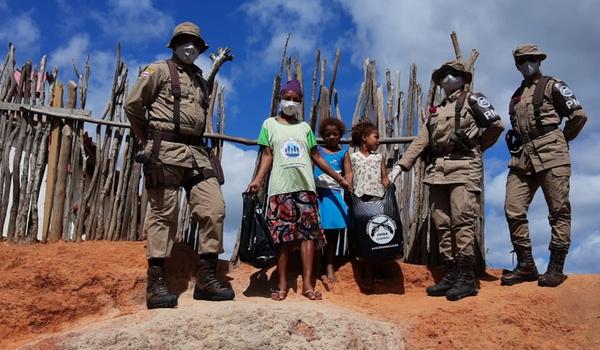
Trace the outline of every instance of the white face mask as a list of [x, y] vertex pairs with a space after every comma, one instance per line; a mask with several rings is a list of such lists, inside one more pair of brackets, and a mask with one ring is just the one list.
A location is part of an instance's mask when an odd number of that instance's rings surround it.
[[525, 78], [529, 78], [534, 76], [538, 74], [540, 71], [539, 66], [540, 68], [540, 61], [532, 62], [526, 61], [522, 63], [517, 65], [518, 70], [521, 72], [524, 77]]
[[176, 46], [175, 51], [176, 56], [185, 64], [192, 64], [196, 59], [199, 55], [199, 51], [196, 47], [192, 42], [188, 42], [178, 46]]
[[298, 116], [300, 111], [301, 103], [299, 102], [285, 100], [281, 100], [280, 105], [280, 106], [282, 113], [288, 116]]
[[451, 94], [465, 85], [465, 79], [460, 75], [455, 75], [451, 73], [449, 73], [444, 77], [440, 83], [440, 85], [447, 95]]

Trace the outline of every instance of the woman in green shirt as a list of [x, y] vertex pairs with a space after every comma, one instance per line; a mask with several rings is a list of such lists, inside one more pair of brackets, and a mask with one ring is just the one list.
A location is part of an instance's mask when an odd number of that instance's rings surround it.
[[349, 191], [350, 183], [331, 168], [318, 152], [315, 136], [309, 125], [297, 119], [302, 101], [302, 93], [299, 80], [290, 80], [281, 89], [280, 113], [276, 117], [266, 119], [261, 128], [258, 143], [262, 148], [262, 156], [257, 174], [253, 181], [248, 185], [247, 192], [257, 193], [266, 175], [271, 172], [268, 189], [269, 198], [266, 218], [273, 241], [278, 245], [278, 258], [277, 267], [279, 278], [278, 287], [272, 291], [271, 298], [275, 300], [284, 300], [287, 296], [287, 266], [289, 251], [299, 248], [302, 262], [303, 285], [302, 290], [303, 295], [312, 300], [320, 300], [323, 296], [315, 288], [312, 276], [312, 270], [315, 249], [320, 249], [326, 242], [321, 228], [312, 165], [312, 161]]

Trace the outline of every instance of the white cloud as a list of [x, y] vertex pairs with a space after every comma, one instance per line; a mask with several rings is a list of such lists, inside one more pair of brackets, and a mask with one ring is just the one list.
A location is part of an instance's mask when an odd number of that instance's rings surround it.
[[598, 256], [598, 251], [600, 251], [600, 231], [597, 231], [589, 235], [578, 244], [572, 248], [566, 262], [565, 270], [568, 272], [586, 272], [599, 273], [598, 266], [600, 262]]
[[[346, 40], [354, 43], [353, 62], [361, 68], [363, 58], [367, 55], [377, 60], [380, 68], [403, 68], [414, 62], [418, 64], [419, 79], [427, 87], [432, 69], [454, 56], [449, 34], [453, 30], [457, 32], [463, 56], [468, 57], [472, 47], [481, 52], [476, 69], [475, 87], [487, 95], [503, 116], [507, 117], [509, 97], [522, 79], [514, 67], [511, 52], [516, 45], [525, 42], [536, 42], [549, 56], [542, 66], [544, 73], [565, 79], [574, 90], [585, 108], [589, 111], [600, 109], [600, 102], [595, 98], [596, 74], [596, 63], [600, 58], [600, 37], [589, 34], [600, 32], [600, 22], [595, 20], [595, 14], [600, 12], [600, 3], [588, 1], [569, 4], [555, 0], [542, 2], [536, 1], [519, 3], [511, 2], [473, 2], [464, 0], [450, 2], [381, 0], [376, 7], [369, 0], [337, 0], [351, 18], [355, 27], [352, 37], [346, 36]], [[600, 126], [598, 120], [590, 120], [586, 130], [597, 130]], [[564, 21], [566, 13], [577, 21]], [[582, 40], [572, 40], [573, 36]]]
[[[600, 206], [600, 198], [590, 194], [600, 192], [600, 164], [597, 160], [600, 122], [592, 116], [594, 111], [600, 109], [600, 102], [596, 97], [596, 63], [600, 58], [600, 37], [589, 34], [600, 32], [600, 23], [594, 19], [600, 8], [600, 3], [587, 1], [569, 4], [554, 0], [542, 2], [486, 2], [456, 1], [450, 2], [381, 0], [375, 6], [368, 0], [338, 0], [337, 2], [351, 18], [354, 25], [352, 33], [345, 33], [342, 42], [352, 42], [352, 61], [358, 68], [362, 68], [362, 61], [367, 55], [377, 61], [380, 73], [386, 68], [403, 69], [413, 62], [418, 64], [418, 79], [427, 88], [432, 70], [454, 55], [449, 35], [452, 30], [457, 32], [463, 56], [468, 58], [471, 48], [476, 48], [480, 53], [475, 76], [475, 88], [486, 94], [502, 116], [505, 126], [509, 126], [507, 102], [522, 78], [515, 68], [511, 53], [515, 46], [524, 42], [535, 42], [549, 55], [542, 68], [545, 73], [562, 78], [573, 88], [590, 117], [580, 137], [570, 144], [574, 175], [571, 180], [571, 201], [573, 209], [573, 248], [566, 262], [570, 272], [598, 272], [600, 259], [591, 255], [589, 245], [596, 247], [597, 243], [592, 239], [600, 230], [594, 211]], [[508, 157], [501, 138], [490, 154], [502, 154], [505, 159], [486, 157], [486, 243], [489, 264], [496, 267], [510, 267], [512, 257], [508, 252], [512, 249], [503, 209]], [[529, 210], [530, 229], [536, 260], [542, 265], [547, 262], [550, 229], [547, 218], [548, 210], [540, 188]], [[578, 21], [564, 21], [566, 13]], [[562, 23], [559, 29], [555, 23]]]
[[[91, 50], [89, 34], [84, 33], [80, 33], [69, 40], [65, 46], [59, 47], [49, 54], [48, 58], [51, 66], [57, 66], [59, 70], [59, 78], [64, 82], [70, 79], [76, 82], [78, 81], [73, 69], [73, 61], [77, 66], [80, 73], [83, 73], [83, 68], [88, 55], [90, 58], [90, 78], [86, 105], [86, 109], [91, 110], [94, 117], [101, 117], [110, 96], [116, 60], [116, 52], [97, 50]], [[130, 76], [135, 78], [135, 73]]]
[[81, 33], [70, 39], [66, 46], [57, 48], [50, 56], [51, 65], [63, 68], [71, 67], [73, 61], [81, 63], [89, 52], [89, 37], [86, 33]]
[[4, 19], [0, 25], [0, 42], [12, 42], [20, 52], [25, 52], [30, 53], [39, 51], [40, 29], [31, 16], [30, 13], [23, 13], [16, 16], [10, 16], [5, 14]]
[[[593, 248], [597, 246], [600, 229], [600, 224], [596, 218], [597, 209], [600, 205], [600, 198], [594, 194], [600, 193], [600, 171], [589, 172], [576, 166], [582, 162], [578, 161], [574, 163], [574, 173], [571, 179], [571, 189], [570, 196], [572, 211], [572, 243], [566, 266], [568, 272], [600, 272], [600, 257]], [[487, 174], [485, 189], [486, 210], [485, 215], [485, 235], [488, 264], [493, 267], [509, 267], [512, 263], [512, 257], [508, 252], [512, 250], [509, 231], [504, 214], [504, 203], [506, 179], [509, 170]], [[528, 214], [530, 234], [533, 246], [534, 256], [539, 263], [538, 268], [545, 271], [545, 265], [548, 260], [548, 247], [551, 237], [548, 219], [548, 208], [540, 188], [536, 193]], [[573, 159], [578, 159], [579, 153], [572, 152]]]
[[172, 17], [154, 6], [151, 0], [111, 0], [109, 3], [110, 9], [108, 13], [91, 12], [91, 17], [96, 20], [106, 34], [113, 36], [124, 42], [138, 43], [147, 42], [150, 40], [163, 38], [167, 39], [168, 35], [174, 26], [174, 22]]
[[[305, 59], [307, 55], [313, 55], [319, 45], [319, 41], [323, 39], [322, 35], [327, 27], [327, 22], [333, 19], [333, 12], [326, 2], [319, 0], [307, 0], [299, 2], [293, 2], [281, 0], [254, 0], [243, 5], [239, 8], [246, 16], [253, 29], [249, 42], [251, 54], [243, 71], [255, 74], [262, 73], [266, 70], [272, 71], [274, 66], [279, 67], [287, 35], [291, 33], [288, 49], [290, 55], [298, 53], [303, 62], [313, 62], [313, 57], [309, 60]], [[326, 51], [333, 49], [326, 46], [320, 48]]]
[[257, 155], [257, 150], [246, 150], [228, 143], [224, 144], [222, 164], [225, 177], [225, 183], [222, 189], [226, 206], [226, 214], [224, 232], [224, 243], [226, 256], [230, 256], [235, 243], [242, 216], [242, 194], [251, 180], [253, 170]]

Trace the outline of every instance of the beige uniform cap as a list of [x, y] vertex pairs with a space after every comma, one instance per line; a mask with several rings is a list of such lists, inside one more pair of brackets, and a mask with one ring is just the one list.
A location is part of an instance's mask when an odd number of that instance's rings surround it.
[[200, 27], [191, 22], [184, 22], [177, 25], [174, 30], [171, 38], [167, 46], [168, 47], [173, 49], [173, 42], [176, 37], [180, 35], [189, 35], [195, 38], [199, 41], [199, 49], [200, 53], [204, 52], [208, 49], [208, 45], [205, 42], [201, 35]]
[[547, 57], [547, 55], [538, 49], [537, 45], [533, 44], [520, 44], [522, 45], [518, 45], [513, 51], [513, 55], [515, 59], [516, 58], [522, 56], [540, 56], [542, 61], [543, 60]]
[[446, 75], [449, 71], [456, 71], [461, 73], [465, 77], [466, 83], [470, 83], [472, 80], [472, 75], [470, 71], [468, 71], [467, 66], [463, 61], [459, 60], [453, 60], [443, 64], [443, 65], [432, 73], [432, 78], [435, 83], [439, 85], [441, 81]]

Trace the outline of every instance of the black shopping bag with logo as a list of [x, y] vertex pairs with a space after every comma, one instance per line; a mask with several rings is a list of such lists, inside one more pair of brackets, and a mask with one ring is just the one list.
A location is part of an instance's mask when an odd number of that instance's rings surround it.
[[250, 264], [255, 267], [262, 268], [270, 266], [277, 259], [277, 251], [269, 232], [260, 204], [256, 195], [249, 193], [243, 193], [243, 212], [240, 235], [239, 257], [241, 261]]
[[352, 254], [360, 260], [371, 261], [375, 261], [388, 260], [400, 258], [403, 254], [403, 239], [401, 219], [399, 210], [397, 204], [394, 185], [391, 184], [386, 190], [383, 198], [368, 201], [364, 201], [359, 197], [352, 195], [350, 209], [350, 220], [349, 241]]

